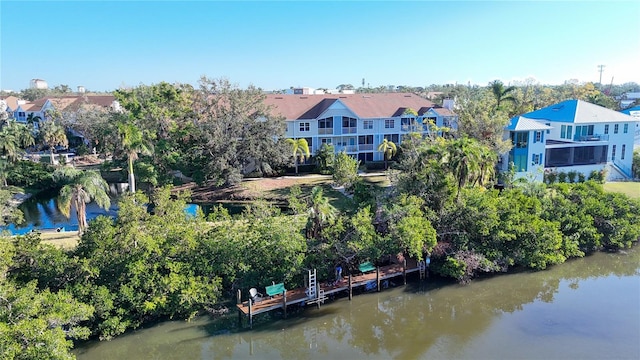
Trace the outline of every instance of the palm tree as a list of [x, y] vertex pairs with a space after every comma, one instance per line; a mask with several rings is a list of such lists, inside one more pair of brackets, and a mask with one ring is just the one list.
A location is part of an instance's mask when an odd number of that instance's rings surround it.
[[303, 163], [306, 159], [306, 158], [310, 156], [310, 152], [308, 144], [306, 139], [302, 138], [295, 140], [290, 138], [285, 140], [291, 147], [294, 160], [295, 168], [295, 172], [297, 176], [298, 172], [298, 158]]
[[153, 147], [143, 136], [143, 134], [135, 125], [122, 123], [118, 125], [118, 131], [120, 135], [121, 145], [127, 156], [128, 162], [128, 179], [130, 192], [134, 194], [136, 190], [135, 185], [135, 180], [133, 164], [135, 160], [137, 160], [139, 154], [146, 155], [151, 155], [153, 151]]
[[478, 142], [466, 137], [457, 139], [452, 140], [447, 143], [446, 161], [456, 180], [458, 186], [457, 193], [457, 197], [459, 197], [460, 191], [470, 179], [472, 179], [479, 169], [479, 157]]
[[23, 153], [23, 147], [32, 146], [35, 142], [33, 136], [30, 130], [27, 126], [18, 123], [14, 121], [10, 121], [4, 125], [0, 131], [0, 154], [2, 157], [0, 160], [0, 182], [5, 186], [7, 185], [6, 181], [9, 162], [14, 162], [20, 159]]
[[86, 204], [94, 200], [101, 208], [107, 210], [110, 206], [110, 200], [108, 194], [108, 185], [98, 171], [83, 171], [70, 167], [63, 167], [56, 170], [53, 175], [56, 180], [61, 180], [66, 183], [59, 192], [57, 207], [69, 219], [71, 208], [75, 208], [80, 233], [82, 234], [87, 228], [86, 209]]
[[385, 138], [378, 148], [378, 151], [383, 153], [385, 165], [385, 171], [388, 167], [388, 160], [390, 160], [397, 152], [397, 147], [395, 143], [386, 139]]
[[316, 185], [312, 190], [310, 207], [307, 212], [308, 214], [308, 220], [306, 228], [307, 232], [307, 237], [310, 239], [317, 239], [321, 234], [322, 229], [328, 224], [336, 218], [337, 210], [334, 206], [330, 204], [328, 198], [323, 195], [323, 189]]
[[491, 88], [493, 94], [496, 99], [497, 103], [496, 108], [500, 108], [501, 102], [508, 101], [515, 102], [515, 98], [509, 94], [516, 89], [513, 85], [505, 88], [503, 83], [499, 80], [495, 80], [489, 84]]
[[39, 131], [44, 145], [49, 149], [51, 160], [51, 164], [55, 164], [54, 151], [56, 146], [61, 146], [65, 147], [68, 146], [68, 140], [63, 127], [56, 124], [52, 119], [43, 123]]

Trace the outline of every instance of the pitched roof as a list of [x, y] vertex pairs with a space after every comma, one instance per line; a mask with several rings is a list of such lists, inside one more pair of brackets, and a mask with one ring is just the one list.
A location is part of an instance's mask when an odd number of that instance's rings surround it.
[[580, 100], [567, 100], [523, 115], [521, 116], [532, 119], [548, 121], [574, 123], [596, 123], [635, 121], [627, 115], [619, 112]]
[[[4, 100], [8, 107], [12, 110], [16, 110], [18, 106], [18, 100], [20, 99], [14, 96], [1, 96], [0, 99]], [[1, 109], [4, 110], [6, 109]]]
[[110, 107], [115, 99], [114, 95], [64, 95], [66, 96], [48, 97], [38, 99], [33, 102], [35, 104], [39, 104], [41, 109], [48, 99], [54, 107], [59, 111], [74, 111], [79, 109], [83, 105], [95, 105], [103, 107]]
[[379, 118], [397, 116], [398, 111], [401, 109], [400, 114], [407, 108], [411, 108], [416, 110], [424, 107], [429, 108], [435, 106], [432, 102], [414, 94], [404, 93], [377, 93], [375, 94], [332, 94], [310, 95], [292, 95], [270, 94], [266, 95], [265, 104], [273, 107], [274, 114], [283, 115], [287, 120], [302, 119], [311, 119], [316, 118], [323, 112], [337, 101], [341, 102], [357, 115], [359, 118]]
[[625, 114], [629, 115], [635, 118], [638, 117], [640, 117], [640, 106], [637, 106], [629, 108], [619, 111]]
[[506, 130], [517, 131], [525, 131], [540, 130], [544, 130], [551, 129], [551, 127], [543, 124], [537, 121], [521, 116], [517, 116], [510, 119], [510, 123], [505, 128]]
[[438, 114], [442, 116], [455, 116], [456, 114], [452, 111], [446, 108], [437, 106], [439, 107], [433, 107], [432, 110]]

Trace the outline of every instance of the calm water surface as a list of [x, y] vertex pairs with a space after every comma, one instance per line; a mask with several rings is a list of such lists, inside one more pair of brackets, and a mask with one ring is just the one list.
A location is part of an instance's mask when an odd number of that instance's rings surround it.
[[238, 329], [236, 314], [221, 318], [202, 317], [190, 322], [167, 322], [128, 334], [108, 342], [87, 343], [73, 352], [81, 359], [404, 359], [640, 359], [640, 252], [637, 247], [623, 254], [597, 254], [539, 272], [504, 275], [474, 282], [466, 286], [415, 280], [406, 286], [357, 296], [350, 302], [347, 298], [340, 298], [321, 307], [309, 307], [284, 320], [277, 313], [272, 316], [259, 315], [253, 330]]

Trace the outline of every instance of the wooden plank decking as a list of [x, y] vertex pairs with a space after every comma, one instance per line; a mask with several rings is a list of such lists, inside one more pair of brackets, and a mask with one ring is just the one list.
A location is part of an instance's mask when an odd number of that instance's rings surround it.
[[[320, 284], [319, 289], [322, 290], [325, 296], [343, 291], [348, 291], [351, 297], [351, 290], [353, 289], [373, 282], [378, 291], [380, 290], [380, 282], [394, 277], [405, 276], [406, 281], [406, 274], [417, 272], [421, 269], [415, 260], [407, 260], [406, 268], [401, 264], [396, 264], [380, 267], [373, 271], [356, 275], [351, 275], [351, 281], [349, 285], [349, 277], [343, 278], [339, 283], [326, 283]], [[286, 310], [287, 306], [303, 303], [305, 304], [321, 302], [325, 299], [309, 299], [305, 292], [306, 288], [299, 288], [291, 290], [287, 290], [284, 296], [281, 294], [271, 297], [263, 297], [261, 300], [249, 305], [249, 300], [236, 304], [240, 315], [244, 315], [249, 317], [249, 324], [252, 325], [252, 316], [278, 309], [283, 309], [286, 317]]]

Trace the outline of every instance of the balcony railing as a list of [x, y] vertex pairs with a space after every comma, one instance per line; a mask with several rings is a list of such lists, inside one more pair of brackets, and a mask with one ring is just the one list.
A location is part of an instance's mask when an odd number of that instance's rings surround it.
[[342, 133], [345, 134], [357, 133], [357, 127], [343, 127], [342, 129]]
[[574, 137], [574, 141], [578, 141], [582, 142], [587, 141], [608, 141], [609, 139], [609, 135], [600, 134], [590, 135], [577, 135], [577, 133]]
[[360, 144], [358, 147], [359, 151], [368, 151], [373, 150], [373, 144]]
[[334, 147], [337, 153], [338, 152], [344, 151], [348, 153], [358, 152], [358, 147], [354, 145], [342, 146], [337, 146], [337, 145]]
[[333, 134], [333, 128], [318, 128], [318, 134]]

